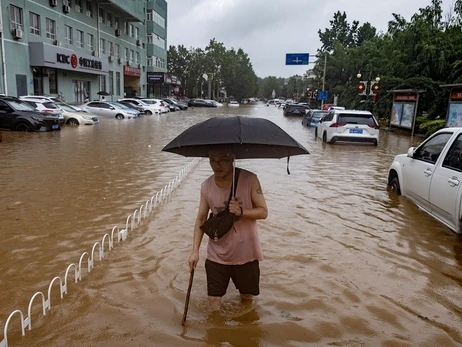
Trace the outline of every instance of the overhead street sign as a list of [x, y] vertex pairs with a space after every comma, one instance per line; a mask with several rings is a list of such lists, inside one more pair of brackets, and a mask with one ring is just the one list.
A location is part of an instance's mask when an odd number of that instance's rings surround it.
[[286, 65], [308, 65], [309, 61], [309, 53], [287, 53], [286, 56]]

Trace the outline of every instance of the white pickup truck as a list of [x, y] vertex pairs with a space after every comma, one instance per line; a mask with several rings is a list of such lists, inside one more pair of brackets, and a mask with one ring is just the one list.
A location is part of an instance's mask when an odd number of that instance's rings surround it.
[[389, 169], [388, 184], [391, 189], [413, 201], [420, 208], [444, 224], [456, 233], [462, 234], [462, 147], [462, 128], [445, 128], [436, 132], [423, 142], [417, 148], [411, 147], [406, 154], [396, 155]]

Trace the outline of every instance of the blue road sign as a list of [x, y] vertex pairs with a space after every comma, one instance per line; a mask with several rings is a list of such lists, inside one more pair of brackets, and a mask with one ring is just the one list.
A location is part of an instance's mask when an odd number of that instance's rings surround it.
[[328, 92], [326, 91], [318, 91], [318, 100], [327, 100], [328, 96]]
[[308, 65], [309, 61], [309, 53], [290, 53], [286, 54], [286, 65]]

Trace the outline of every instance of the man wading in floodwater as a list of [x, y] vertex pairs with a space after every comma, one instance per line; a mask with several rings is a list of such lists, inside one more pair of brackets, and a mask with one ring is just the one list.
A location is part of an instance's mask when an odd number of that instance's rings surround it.
[[[230, 278], [240, 293], [242, 301], [252, 300], [253, 296], [259, 295], [259, 280], [260, 276], [259, 263], [262, 259], [261, 245], [257, 229], [257, 219], [267, 219], [268, 212], [266, 202], [257, 176], [249, 171], [240, 169], [236, 193], [236, 198], [231, 200], [229, 204], [229, 210], [239, 218], [229, 232], [218, 240], [208, 239], [207, 256], [205, 263], [209, 308], [210, 312], [220, 310], [221, 297], [225, 295]], [[209, 161], [214, 174], [202, 183], [199, 209], [194, 228], [193, 245], [192, 253], [189, 259], [189, 266], [191, 271], [195, 268], [199, 259], [199, 249], [204, 233], [199, 227], [207, 220], [209, 209], [215, 214], [226, 208], [233, 179], [233, 169], [234, 155], [232, 146], [213, 146], [209, 152]]]

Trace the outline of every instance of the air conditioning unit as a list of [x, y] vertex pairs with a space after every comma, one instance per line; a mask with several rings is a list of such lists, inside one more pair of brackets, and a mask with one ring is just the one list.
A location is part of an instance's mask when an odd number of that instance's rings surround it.
[[121, 36], [121, 29], [116, 29], [115, 32], [116, 37], [117, 36]]
[[70, 6], [66, 5], [63, 5], [63, 12], [65, 13], [69, 13], [70, 11]]
[[54, 6], [53, 7], [57, 6], [57, 0], [50, 0], [50, 6]]
[[108, 58], [109, 62], [113, 62], [114, 61], [114, 57], [111, 55], [110, 54]]
[[97, 56], [97, 51], [92, 51], [92, 56]]
[[54, 40], [53, 43], [55, 46], [61, 46], [61, 42], [58, 40]]
[[122, 58], [118, 58], [118, 64], [122, 64]]
[[12, 32], [13, 38], [16, 39], [22, 39], [23, 35], [23, 33], [21, 29], [13, 29]]
[[136, 42], [136, 44], [137, 46], [141, 46], [141, 40], [138, 39]]

